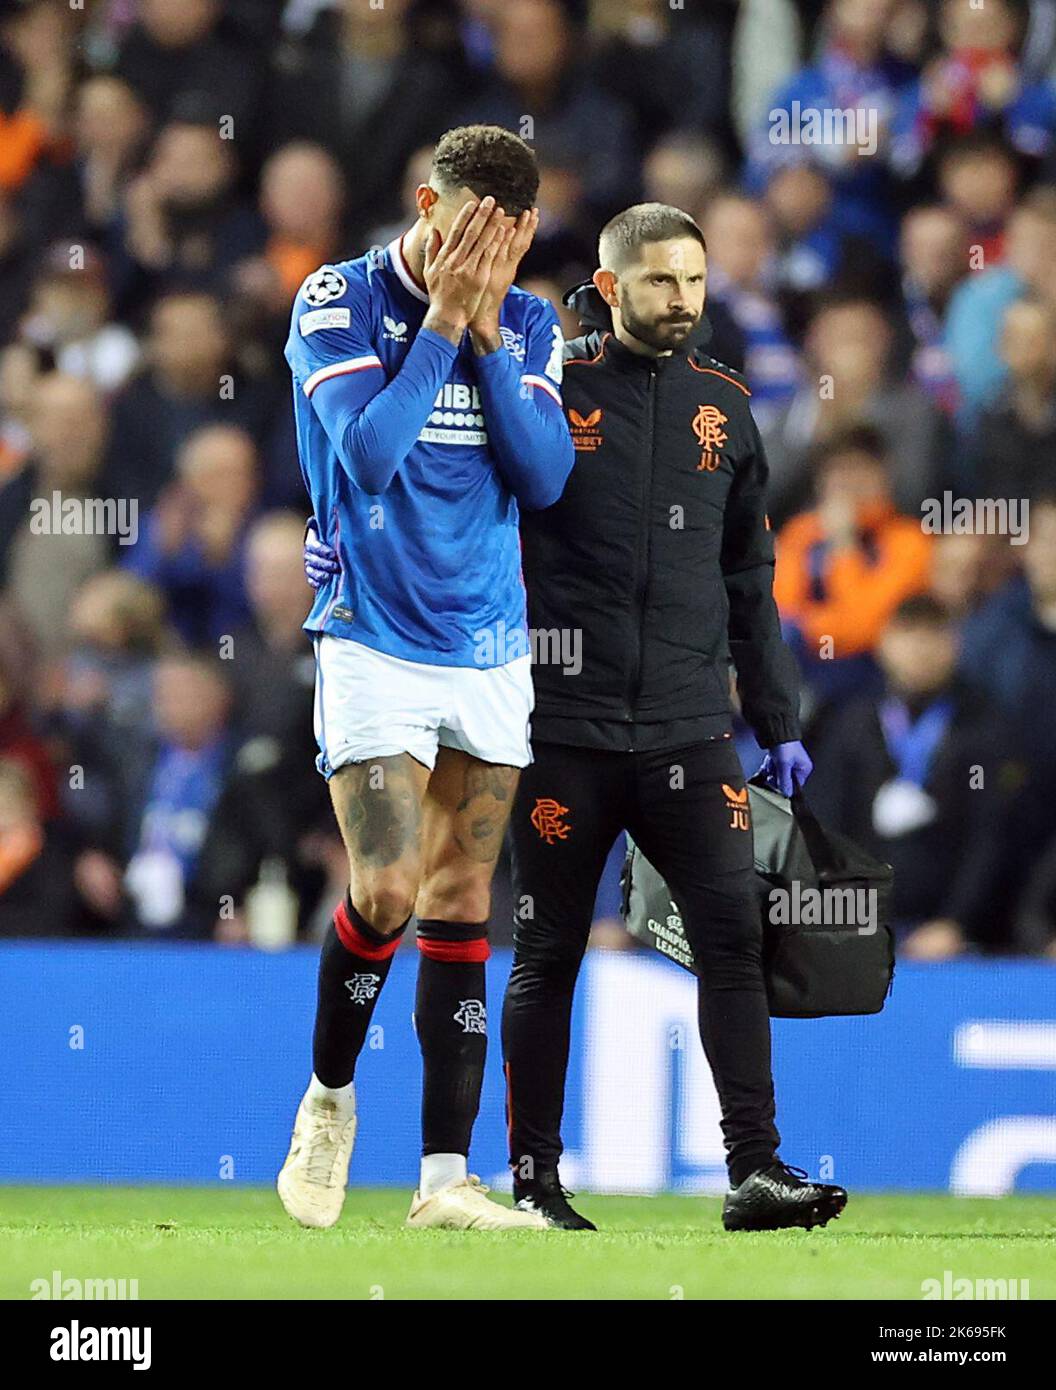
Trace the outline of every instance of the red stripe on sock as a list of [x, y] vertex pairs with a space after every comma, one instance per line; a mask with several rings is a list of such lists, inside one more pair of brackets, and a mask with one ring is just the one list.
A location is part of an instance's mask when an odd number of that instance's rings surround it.
[[343, 900], [335, 911], [333, 920], [336, 932], [342, 944], [348, 951], [365, 959], [375, 961], [387, 960], [396, 952], [402, 938], [402, 933], [398, 933], [390, 939], [382, 943], [377, 943], [364, 936], [357, 928], [350, 918]]
[[450, 941], [419, 937], [417, 939], [418, 950], [424, 955], [437, 961], [475, 963], [488, 961], [490, 955], [490, 948], [486, 937], [482, 937], [466, 941]]

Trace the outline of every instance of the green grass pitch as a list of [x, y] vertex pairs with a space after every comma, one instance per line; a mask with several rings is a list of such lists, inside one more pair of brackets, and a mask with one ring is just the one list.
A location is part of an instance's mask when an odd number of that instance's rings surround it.
[[931, 1278], [1028, 1280], [1031, 1301], [1056, 1298], [1056, 1200], [1039, 1196], [965, 1200], [944, 1195], [854, 1195], [842, 1217], [820, 1231], [727, 1235], [720, 1227], [718, 1198], [635, 1198], [580, 1196], [577, 1205], [603, 1228], [597, 1235], [548, 1232], [510, 1235], [411, 1231], [402, 1227], [410, 1195], [398, 1189], [352, 1190], [339, 1225], [327, 1232], [300, 1230], [284, 1214], [273, 1191], [257, 1189], [23, 1187], [0, 1189], [0, 1298], [29, 1299], [34, 1279], [137, 1279], [139, 1298], [534, 1299], [921, 1299], [921, 1281]]

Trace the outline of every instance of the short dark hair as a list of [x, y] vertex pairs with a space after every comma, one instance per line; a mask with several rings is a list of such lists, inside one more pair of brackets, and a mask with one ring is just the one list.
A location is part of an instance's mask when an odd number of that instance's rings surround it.
[[810, 471], [819, 475], [836, 461], [848, 454], [859, 454], [874, 459], [878, 466], [888, 467], [888, 449], [883, 435], [876, 427], [867, 423], [861, 423], [848, 426], [829, 438], [814, 446], [810, 456]]
[[940, 601], [930, 594], [923, 593], [911, 596], [905, 599], [897, 606], [890, 620], [890, 624], [937, 629], [950, 627], [954, 620], [950, 612]]
[[695, 220], [688, 214], [676, 207], [654, 202], [631, 206], [612, 218], [602, 230], [599, 239], [599, 262], [602, 268], [619, 271], [633, 259], [641, 245], [679, 238], [692, 237], [706, 250], [705, 237]]
[[430, 177], [440, 194], [453, 193], [464, 186], [480, 197], [492, 196], [507, 214], [517, 216], [534, 206], [538, 191], [539, 177], [535, 153], [527, 143], [514, 133], [499, 126], [477, 124], [452, 129], [442, 136], [434, 152]]

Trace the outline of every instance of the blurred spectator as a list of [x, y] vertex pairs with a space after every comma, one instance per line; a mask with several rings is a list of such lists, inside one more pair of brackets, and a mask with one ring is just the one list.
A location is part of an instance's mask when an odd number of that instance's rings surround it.
[[38, 361], [36, 352], [27, 345], [19, 343], [0, 350], [0, 487], [20, 472], [31, 451], [32, 441], [29, 424], [33, 390], [38, 376]]
[[135, 23], [122, 42], [117, 56], [116, 74], [133, 89], [150, 108], [158, 126], [172, 120], [188, 94], [210, 100], [218, 116], [222, 113], [232, 124], [231, 134], [244, 149], [252, 140], [262, 81], [255, 64], [246, 61], [243, 47], [224, 38], [218, 31], [226, 6], [219, 0], [138, 0]]
[[462, 110], [457, 123], [482, 122], [502, 125], [524, 134], [525, 113], [530, 113], [530, 139], [578, 158], [581, 165], [586, 207], [597, 226], [617, 211], [636, 200], [638, 150], [631, 116], [624, 100], [600, 89], [584, 71], [579, 50], [585, 38], [572, 16], [576, 8], [556, 0], [506, 0], [495, 16], [496, 45], [494, 74], [480, 93]]
[[154, 724], [158, 740], [155, 755], [140, 769], [141, 795], [129, 827], [128, 843], [131, 853], [124, 880], [138, 926], [148, 931], [162, 931], [171, 936], [197, 936], [207, 933], [213, 923], [189, 903], [193, 880], [213, 812], [221, 793], [233, 749], [229, 724], [231, 693], [220, 662], [195, 655], [170, 655], [159, 660], [154, 677]]
[[17, 763], [0, 756], [0, 937], [71, 937], [95, 930], [99, 924], [76, 887], [74, 854], [58, 829], [44, 822], [27, 772]]
[[777, 169], [768, 183], [765, 200], [775, 230], [780, 259], [778, 273], [780, 283], [794, 291], [815, 290], [834, 279], [838, 272], [843, 258], [842, 240], [832, 216], [832, 194], [830, 182], [819, 169], [806, 164]]
[[595, 67], [597, 83], [619, 103], [628, 103], [634, 112], [639, 142], [646, 148], [674, 128], [715, 133], [728, 141], [730, 52], [726, 34], [712, 14], [673, 9], [666, 0], [629, 0], [615, 10], [615, 33], [600, 42]]
[[111, 544], [108, 534], [100, 531], [85, 503], [98, 496], [106, 439], [106, 411], [98, 392], [88, 382], [53, 372], [38, 379], [34, 387], [30, 418], [33, 452], [21, 471], [0, 489], [0, 562], [5, 574], [8, 594], [44, 653], [54, 655], [62, 649], [70, 601], [81, 582], [105, 565]]
[[21, 337], [40, 352], [47, 355], [61, 373], [86, 379], [106, 394], [123, 385], [136, 366], [139, 358], [138, 341], [130, 328], [113, 320], [102, 261], [93, 248], [58, 242], [47, 253], [43, 269], [34, 286], [26, 318], [21, 324]]
[[942, 49], [915, 81], [895, 119], [894, 152], [900, 173], [914, 173], [939, 141], [964, 134], [985, 124], [1000, 129], [1013, 148], [1024, 155], [1041, 159], [1051, 148], [1056, 129], [1056, 94], [1049, 83], [1028, 78], [1017, 65], [1016, 56], [1026, 31], [1026, 7], [1007, 0], [988, 0], [982, 5], [967, 4], [962, 0], [941, 0], [939, 22]]
[[804, 505], [810, 489], [809, 450], [849, 428], [865, 423], [880, 432], [891, 465], [891, 486], [895, 505], [906, 512], [917, 512], [923, 500], [940, 492], [953, 447], [948, 422], [918, 386], [895, 375], [894, 330], [883, 307], [867, 299], [838, 297], [820, 305], [809, 327], [806, 342], [805, 382], [789, 406], [764, 435], [771, 467], [770, 512], [779, 522]]
[[[872, 239], [881, 249], [890, 250], [894, 242], [893, 191], [888, 165], [887, 136], [891, 121], [914, 75], [912, 67], [887, 51], [886, 36], [896, 0], [831, 0], [825, 10], [824, 39], [817, 61], [800, 71], [772, 97], [766, 121], [752, 134], [746, 178], [750, 191], [761, 194], [775, 169], [805, 162], [819, 166], [831, 181], [842, 228]], [[833, 133], [827, 138], [801, 138], [808, 130], [799, 130], [801, 118], [813, 113], [823, 132], [827, 121]], [[854, 141], [843, 138], [850, 120], [855, 122]], [[781, 111], [787, 131], [773, 117]]]
[[342, 243], [342, 212], [345, 193], [343, 173], [333, 156], [322, 147], [303, 142], [287, 145], [268, 158], [261, 171], [260, 210], [268, 232], [261, 254], [243, 262], [237, 268], [235, 282], [239, 291], [256, 299], [268, 315], [280, 315], [284, 334], [288, 327], [289, 307], [303, 280], [324, 262], [341, 259], [347, 254]]
[[975, 439], [975, 482], [978, 496], [1025, 500], [1056, 489], [1056, 304], [1032, 298], [1016, 301], [1006, 310], [1000, 340], [1000, 355], [1009, 372], [1009, 380], [999, 400], [982, 413]]
[[815, 771], [810, 787], [811, 803], [828, 826], [849, 836], [895, 869], [891, 918], [902, 939], [900, 954], [921, 959], [940, 959], [959, 953], [968, 943], [1002, 946], [994, 937], [998, 849], [993, 827], [1001, 812], [1001, 770], [1005, 756], [1000, 723], [992, 704], [956, 675], [958, 643], [954, 623], [934, 599], [923, 595], [904, 600], [891, 616], [878, 643], [877, 655], [883, 674], [883, 691], [851, 701], [836, 713], [813, 748]]
[[970, 533], [950, 533], [935, 535], [931, 551], [931, 577], [928, 591], [952, 617], [960, 621], [976, 610], [988, 596], [1006, 582], [1014, 568], [1014, 550], [1003, 538], [990, 536], [978, 531]]
[[314, 685], [314, 659], [301, 631], [313, 598], [304, 576], [303, 561], [304, 519], [291, 512], [270, 512], [255, 522], [249, 532], [246, 545], [246, 588], [251, 614], [249, 623], [238, 630], [233, 642], [232, 678], [240, 728], [245, 734], [285, 740], [293, 733], [303, 733], [311, 718], [310, 698]]
[[[804, 26], [806, 6], [793, 0], [742, 0], [738, 5], [732, 44], [731, 116], [740, 142], [746, 148], [752, 137], [767, 119], [775, 92], [783, 89], [799, 68], [801, 52], [806, 50]], [[819, 0], [812, 0], [811, 9], [817, 9]]]
[[771, 287], [774, 270], [774, 242], [772, 225], [765, 206], [749, 198], [728, 195], [717, 198], [708, 208], [703, 225], [708, 249], [708, 307], [711, 314], [719, 303], [728, 310], [745, 340], [744, 373], [752, 390], [752, 413], [761, 430], [765, 430], [794, 396], [801, 377], [797, 355], [784, 330], [781, 309]]
[[234, 141], [221, 135], [214, 112], [195, 98], [187, 98], [159, 133], [146, 166], [129, 185], [125, 202], [125, 227], [120, 257], [114, 273], [121, 294], [134, 300], [140, 295], [179, 288], [222, 292], [236, 263], [257, 252], [264, 243], [265, 231], [259, 215], [237, 193], [238, 170]]
[[400, 190], [400, 209], [398, 215], [391, 221], [381, 223], [372, 227], [363, 239], [362, 250], [371, 246], [385, 246], [400, 236], [418, 217], [416, 198], [417, 187], [428, 182], [430, 177], [434, 146], [430, 144], [421, 147], [410, 156], [404, 169]]
[[1001, 320], [1009, 304], [1029, 290], [1056, 303], [1056, 188], [1040, 187], [1027, 194], [1009, 222], [1005, 264], [968, 276], [952, 295], [948, 313], [947, 342], [958, 384], [961, 403], [959, 424], [968, 433], [974, 426], [981, 408], [992, 403], [1004, 384], [1007, 369], [998, 354]]
[[1056, 739], [1046, 712], [1051, 706], [1056, 683], [1056, 494], [1050, 493], [1031, 502], [1029, 541], [1019, 549], [1023, 573], [1010, 580], [965, 622], [960, 666], [965, 678], [987, 692], [999, 710], [1023, 769], [1023, 782], [1016, 790], [1015, 814], [1004, 828], [1004, 889], [1009, 900], [1019, 898], [1033, 868], [1056, 835], [1056, 798], [1051, 794], [1056, 777]]
[[267, 384], [254, 381], [236, 370], [229, 329], [219, 302], [207, 294], [179, 292], [163, 297], [152, 310], [146, 348], [146, 371], [132, 381], [114, 402], [111, 441], [105, 476], [106, 496], [138, 498], [141, 509], [150, 509], [174, 473], [176, 453], [195, 429], [214, 422], [243, 427], [256, 440], [262, 438], [278, 398]]
[[939, 162], [938, 183], [943, 200], [964, 220], [975, 268], [997, 266], [1005, 257], [1007, 224], [1015, 206], [1018, 188], [1018, 171], [1016, 161], [1007, 146], [991, 135], [983, 133], [960, 140], [944, 154]]
[[253, 619], [233, 637], [230, 666], [241, 742], [222, 798], [218, 804], [197, 876], [196, 892], [206, 912], [214, 914], [221, 895], [231, 894], [240, 915], [217, 920], [217, 936], [226, 941], [238, 939], [245, 926], [241, 913], [246, 892], [256, 881], [264, 864], [281, 863], [301, 902], [301, 927], [307, 931], [309, 917], [327, 879], [321, 837], [336, 837], [326, 784], [314, 767], [315, 747], [312, 723], [314, 661], [301, 628], [311, 602], [303, 571], [303, 520], [293, 513], [270, 513], [254, 524], [247, 546], [247, 583]]
[[79, 183], [85, 225], [100, 242], [109, 245], [109, 237], [118, 224], [129, 184], [136, 171], [148, 135], [149, 117], [145, 105], [128, 84], [113, 76], [99, 76], [87, 79], [78, 89], [73, 120], [73, 132], [76, 148], [76, 170]]
[[65, 110], [73, 78], [72, 32], [76, 18], [63, 0], [30, 0], [0, 10], [0, 193], [25, 192], [35, 181], [40, 192], [50, 181], [54, 160], [60, 159]]
[[682, 129], [665, 136], [654, 145], [643, 162], [643, 196], [646, 201], [653, 201], [676, 207], [696, 217], [702, 217], [711, 199], [723, 187], [727, 174], [726, 164], [719, 145], [713, 140], [696, 132]]
[[520, 276], [554, 274], [567, 285], [591, 273], [595, 267], [595, 230], [584, 217], [584, 180], [581, 161], [572, 151], [559, 147], [549, 148], [544, 144], [538, 151], [540, 183], [537, 199], [540, 215], [539, 230], [522, 262]]
[[838, 695], [869, 680], [869, 658], [897, 605], [927, 587], [932, 541], [921, 529], [920, 519], [899, 515], [892, 497], [888, 458], [877, 432], [860, 426], [820, 449], [814, 465], [816, 509], [790, 519], [777, 538], [774, 594], [783, 617], [799, 637], [806, 676], [825, 695]]
[[37, 253], [25, 231], [18, 211], [12, 198], [0, 189], [0, 345], [10, 342], [27, 303], [33, 274], [37, 267]]
[[398, 217], [403, 173], [411, 156], [454, 124], [453, 108], [465, 100], [468, 73], [454, 33], [446, 43], [413, 42], [410, 0], [387, 0], [384, 5], [363, 4], [360, 0], [338, 0], [332, 9], [319, 15], [317, 23], [303, 40], [283, 48], [271, 90], [272, 145], [304, 139], [326, 146], [350, 176], [347, 211], [353, 246], [360, 247], [369, 227]]
[[953, 416], [957, 403], [957, 386], [953, 363], [945, 341], [945, 315], [952, 293], [968, 271], [968, 231], [962, 216], [951, 207], [927, 203], [909, 211], [903, 221], [900, 239], [900, 256], [905, 345], [902, 352], [912, 379], [947, 416]]
[[[150, 750], [152, 734], [153, 667], [166, 639], [163, 599], [157, 590], [126, 571], [112, 568], [90, 578], [74, 596], [69, 613], [68, 646], [49, 717], [49, 731], [60, 741], [62, 765], [80, 771], [63, 790], [63, 810], [69, 824], [84, 845], [119, 858], [123, 852], [122, 827], [127, 807], [137, 792], [134, 773]], [[121, 897], [115, 888], [107, 903], [116, 912]]]
[[208, 644], [233, 635], [248, 617], [245, 589], [245, 543], [259, 488], [257, 460], [252, 438], [236, 426], [217, 424], [201, 428], [189, 437], [179, 452], [176, 480], [164, 490], [145, 522], [140, 539], [127, 558], [128, 569], [163, 592], [174, 627], [189, 644]]
[[45, 820], [55, 819], [60, 809], [56, 772], [48, 747], [34, 723], [34, 700], [39, 693], [36, 683], [39, 673], [30, 637], [18, 615], [6, 603], [0, 610], [0, 759], [17, 766], [25, 773], [40, 817]]

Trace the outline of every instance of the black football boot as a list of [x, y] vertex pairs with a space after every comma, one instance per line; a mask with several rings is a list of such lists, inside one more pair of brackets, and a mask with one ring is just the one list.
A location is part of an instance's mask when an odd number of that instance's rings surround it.
[[532, 1180], [514, 1178], [513, 1191], [514, 1204], [517, 1209], [541, 1213], [553, 1228], [580, 1231], [596, 1231], [596, 1226], [573, 1209], [567, 1199], [574, 1195], [562, 1187], [556, 1168], [539, 1170]]
[[842, 1187], [810, 1181], [804, 1170], [791, 1167], [776, 1159], [772, 1163], [752, 1173], [736, 1188], [729, 1191], [724, 1199], [722, 1215], [724, 1229], [765, 1231], [796, 1227], [811, 1229], [839, 1216], [849, 1197]]

